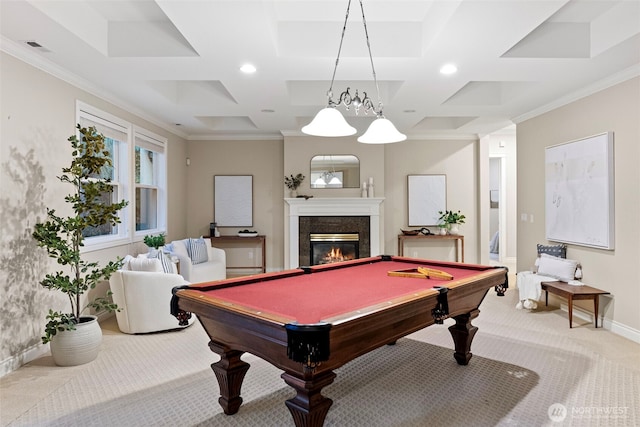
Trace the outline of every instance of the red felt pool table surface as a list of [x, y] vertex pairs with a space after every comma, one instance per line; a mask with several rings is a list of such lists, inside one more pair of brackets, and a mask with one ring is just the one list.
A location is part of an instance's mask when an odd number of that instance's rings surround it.
[[[194, 285], [190, 289], [202, 288], [207, 297], [262, 313], [269, 313], [302, 324], [312, 324], [329, 321], [334, 317], [414, 294], [419, 295], [425, 292], [434, 292], [433, 287], [445, 286], [449, 288], [455, 287], [465, 279], [483, 272], [491, 268], [486, 266], [419, 260], [394, 260], [381, 262], [379, 257], [373, 257], [368, 263], [358, 260], [352, 263], [342, 263], [339, 267], [330, 265], [311, 267], [311, 274], [300, 273], [296, 274], [276, 273], [268, 275], [259, 281], [252, 281], [251, 278], [228, 282], [224, 287], [219, 288], [213, 283]], [[421, 266], [445, 271], [453, 276], [453, 280], [441, 280], [426, 278], [392, 277], [388, 275], [388, 271], [414, 269]], [[225, 287], [235, 282], [236, 286]]]

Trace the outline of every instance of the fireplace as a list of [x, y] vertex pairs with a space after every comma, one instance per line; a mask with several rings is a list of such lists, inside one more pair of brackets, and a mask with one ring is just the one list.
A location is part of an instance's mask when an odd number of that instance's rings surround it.
[[359, 233], [312, 233], [310, 236], [310, 255], [311, 265], [327, 264], [355, 259], [359, 258]]
[[285, 268], [311, 265], [310, 233], [359, 233], [358, 256], [361, 258], [384, 253], [384, 246], [380, 221], [381, 207], [384, 198], [357, 198], [345, 197], [343, 198], [285, 198], [287, 206], [285, 228], [286, 232], [285, 245]]
[[298, 238], [299, 244], [299, 265], [305, 266], [329, 263], [327, 251], [340, 249], [341, 255], [335, 256], [333, 262], [337, 262], [339, 257], [353, 259], [370, 256], [370, 218], [363, 216], [300, 216], [299, 221], [299, 234]]

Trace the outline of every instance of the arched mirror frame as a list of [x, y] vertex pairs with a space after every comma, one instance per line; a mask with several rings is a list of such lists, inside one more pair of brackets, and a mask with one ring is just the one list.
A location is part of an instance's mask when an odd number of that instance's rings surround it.
[[310, 188], [315, 189], [360, 188], [360, 162], [357, 156], [350, 154], [319, 154], [312, 157], [310, 163]]

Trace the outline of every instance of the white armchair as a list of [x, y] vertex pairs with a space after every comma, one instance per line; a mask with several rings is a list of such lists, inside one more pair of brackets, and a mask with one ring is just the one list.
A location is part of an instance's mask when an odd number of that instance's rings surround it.
[[189, 283], [198, 283], [226, 279], [226, 255], [225, 251], [219, 248], [211, 247], [211, 239], [205, 238], [204, 240], [207, 250], [207, 261], [200, 263], [194, 264], [191, 259], [187, 249], [188, 239], [174, 241], [165, 248], [169, 250], [171, 255], [177, 257], [179, 261], [179, 272]]
[[[117, 270], [109, 279], [113, 302], [121, 309], [115, 314], [120, 331], [128, 334], [145, 333], [183, 328], [187, 326], [179, 326], [178, 321], [170, 312], [170, 303], [172, 296], [172, 288], [188, 284], [181, 275], [154, 271], [139, 271]], [[189, 325], [195, 320], [195, 315], [189, 321]]]

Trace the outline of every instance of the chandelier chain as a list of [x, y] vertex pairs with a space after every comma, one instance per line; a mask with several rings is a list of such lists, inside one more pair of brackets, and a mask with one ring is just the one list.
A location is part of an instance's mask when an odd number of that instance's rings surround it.
[[336, 59], [334, 68], [330, 87], [328, 95], [330, 99], [332, 96], [332, 89], [335, 78], [336, 73], [339, 62], [342, 47], [347, 25], [350, 9], [351, 0], [349, 0], [346, 12], [345, 19], [342, 31], [339, 47]]
[[368, 51], [372, 70], [372, 73], [376, 89], [378, 101], [379, 110], [378, 114], [382, 115], [382, 104], [380, 96], [379, 87], [377, 80], [375, 69], [372, 56], [366, 20], [363, 5], [362, 0], [359, 0], [360, 5], [362, 14], [362, 17], [365, 34]]
[[378, 108], [376, 108], [366, 92], [363, 92], [364, 98], [360, 98], [357, 89], [354, 97], [351, 95], [348, 88], [341, 93], [337, 102], [333, 100], [333, 87], [338, 66], [349, 17], [351, 4], [351, 0], [349, 0], [345, 14], [345, 18], [332, 77], [330, 87], [327, 93], [328, 102], [328, 106], [338, 106], [343, 103], [348, 111], [350, 106], [354, 105], [356, 116], [362, 107], [366, 115], [370, 110], [379, 117], [383, 117], [382, 112], [382, 102], [380, 96], [379, 86], [374, 66], [364, 9], [362, 0], [359, 1], [369, 57], [378, 100]]

